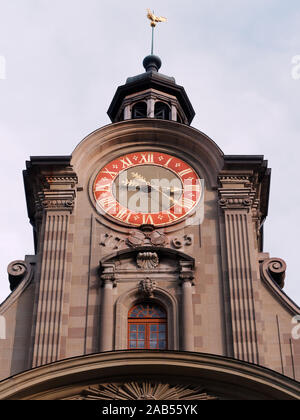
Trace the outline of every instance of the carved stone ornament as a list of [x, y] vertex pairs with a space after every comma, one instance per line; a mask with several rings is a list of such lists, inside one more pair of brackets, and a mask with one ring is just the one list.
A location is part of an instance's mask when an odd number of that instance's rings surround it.
[[124, 245], [125, 241], [125, 240], [118, 236], [117, 236], [110, 234], [106, 233], [102, 235], [101, 234], [101, 239], [100, 246], [115, 250], [119, 250]]
[[10, 264], [9, 265], [7, 269], [8, 275], [9, 276], [10, 288], [12, 291], [16, 289], [23, 279], [27, 273], [28, 271], [28, 267], [25, 261], [23, 261], [17, 260], [19, 261], [15, 261]]
[[191, 282], [192, 285], [194, 285], [194, 261], [179, 261], [180, 272], [179, 277], [182, 283], [189, 282]]
[[270, 258], [272, 259], [267, 259], [262, 262], [261, 265], [261, 270], [262, 276], [270, 280], [270, 279], [274, 282], [281, 288], [283, 288], [285, 283], [284, 284], [285, 279], [287, 266], [284, 260], [277, 258]]
[[152, 381], [145, 381], [141, 382], [132, 382], [121, 384], [107, 384], [90, 386], [79, 394], [65, 399], [69, 400], [217, 400], [217, 398], [206, 393], [203, 387], [199, 386], [185, 385], [173, 385]]
[[253, 178], [247, 175], [229, 174], [223, 174], [218, 177], [221, 188], [218, 189], [220, 198], [219, 203], [220, 207], [224, 210], [238, 209], [242, 210], [243, 209], [249, 210], [253, 207], [256, 196], [256, 191], [254, 187]]
[[157, 283], [153, 280], [149, 278], [145, 278], [147, 279], [143, 279], [139, 284], [139, 290], [145, 297], [149, 298], [153, 298], [154, 296], [154, 292], [157, 286]]
[[136, 262], [138, 267], [144, 270], [151, 270], [159, 266], [159, 258], [156, 252], [141, 252], [139, 253], [138, 253]]
[[75, 191], [69, 190], [67, 191], [47, 191], [39, 192], [37, 196], [36, 205], [38, 211], [44, 210], [61, 211], [67, 210], [71, 212], [73, 211], [75, 200], [75, 195], [76, 195]]
[[193, 243], [193, 235], [185, 235], [181, 237], [176, 237], [172, 239], [171, 243], [172, 245], [175, 249], [179, 249], [186, 246], [191, 246]]
[[100, 277], [102, 281], [102, 286], [105, 286], [106, 283], [112, 283], [113, 285], [114, 288], [115, 286], [116, 288], [117, 284], [115, 276], [115, 265], [112, 263], [105, 263], [100, 266]]
[[166, 235], [159, 231], [144, 232], [136, 230], [131, 230], [127, 239], [127, 241], [128, 245], [135, 248], [138, 247], [147, 246], [160, 247], [164, 247], [168, 245], [168, 239]]
[[232, 209], [249, 208], [252, 206], [253, 200], [252, 198], [236, 197], [231, 197], [229, 198], [223, 198], [219, 200], [219, 205], [224, 209]]
[[76, 175], [72, 175], [64, 174], [66, 175], [61, 175], [45, 176], [43, 180], [42, 181], [43, 185], [47, 188], [51, 185], [70, 185], [73, 189], [78, 182], [78, 179]]

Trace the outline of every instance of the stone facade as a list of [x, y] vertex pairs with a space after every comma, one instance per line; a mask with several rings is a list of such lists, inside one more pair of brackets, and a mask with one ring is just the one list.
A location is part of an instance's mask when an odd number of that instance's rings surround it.
[[[76, 358], [84, 364], [84, 358], [96, 353], [100, 358], [108, 352], [117, 353], [128, 348], [128, 312], [136, 304], [146, 299], [164, 307], [167, 313], [168, 352], [192, 359], [207, 354], [234, 365], [229, 368], [235, 371], [234, 363], [240, 363], [245, 371], [244, 382], [250, 367], [258, 378], [261, 369], [270, 368], [268, 375], [285, 383], [283, 389], [294, 388], [284, 396], [299, 398], [300, 364], [300, 341], [292, 337], [293, 318], [300, 314], [300, 309], [283, 293], [286, 263], [263, 252], [263, 224], [267, 216], [270, 174], [266, 161], [260, 156], [226, 156], [211, 139], [196, 129], [176, 121], [156, 119], [152, 117], [143, 119], [126, 119], [101, 128], [84, 139], [70, 156], [38, 157], [28, 161], [24, 176], [29, 218], [34, 230], [36, 254], [9, 266], [9, 274], [12, 293], [0, 307], [0, 315], [6, 319], [6, 340], [0, 340], [0, 398], [27, 398], [36, 394], [36, 390], [18, 396], [11, 392], [8, 377], [15, 375], [22, 390], [22, 372], [57, 362], [58, 369], [62, 360]], [[149, 150], [178, 156], [194, 168], [204, 182], [202, 206], [197, 214], [165, 228], [146, 227], [133, 228], [99, 213], [92, 192], [93, 182], [98, 171], [113, 159], [125, 154]], [[201, 385], [190, 380], [192, 393], [205, 399], [226, 397], [206, 374]], [[81, 387], [60, 397], [80, 399], [92, 392], [107, 395], [109, 384], [101, 382], [100, 378], [92, 377], [96, 388]], [[285, 393], [273, 393], [270, 377], [262, 395], [282, 399]], [[128, 114], [129, 98], [136, 98], [132, 88], [129, 95], [114, 102], [126, 105]], [[227, 398], [242, 398], [244, 392], [235, 390], [229, 378], [232, 389]], [[180, 395], [180, 384], [171, 384], [166, 370], [165, 375], [169, 388]], [[151, 392], [158, 392], [160, 382], [152, 378]], [[151, 367], [150, 353], [141, 351], [138, 357], [145, 355], [145, 363]], [[129, 381], [124, 381], [110, 381], [121, 389]], [[172, 103], [186, 103], [173, 93]], [[137, 392], [141, 397], [143, 388], [137, 377]], [[253, 398], [258, 395], [253, 384]], [[112, 385], [109, 390], [116, 393], [116, 389]], [[186, 382], [189, 374], [185, 370]]]

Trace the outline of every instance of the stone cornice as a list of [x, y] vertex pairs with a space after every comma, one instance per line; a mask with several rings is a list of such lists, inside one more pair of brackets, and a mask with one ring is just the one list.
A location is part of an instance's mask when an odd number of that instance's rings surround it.
[[34, 228], [34, 232], [35, 248], [37, 249], [41, 225], [43, 219], [43, 215], [49, 211], [67, 211], [72, 214], [75, 204], [77, 176], [71, 165], [71, 156], [51, 156], [47, 157], [43, 156], [39, 157], [31, 157], [30, 161], [26, 161], [26, 170], [23, 172], [28, 214], [30, 221]]

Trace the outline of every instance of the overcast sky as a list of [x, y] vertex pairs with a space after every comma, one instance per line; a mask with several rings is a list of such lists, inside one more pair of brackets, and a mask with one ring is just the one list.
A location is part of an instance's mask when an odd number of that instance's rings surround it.
[[[251, 154], [264, 155], [272, 169], [272, 176], [269, 215], [265, 225], [265, 250], [273, 257], [282, 257], [288, 264], [285, 292], [300, 304], [299, 259], [299, 215], [300, 203], [298, 177], [300, 142], [300, 72], [295, 65], [300, 55], [300, 0], [132, 0], [128, 1], [114, 0], [0, 0], [0, 139], [1, 143], [0, 168], [1, 197], [0, 216], [1, 247], [0, 260], [0, 302], [8, 295], [9, 291], [6, 269], [10, 262], [33, 253], [32, 230], [27, 217], [22, 174], [27, 158], [36, 155], [68, 155], [86, 135], [109, 122], [106, 112], [118, 85], [125, 84], [126, 78], [143, 72], [142, 59], [150, 53], [151, 29], [146, 18], [146, 8], [152, 8], [157, 14], [168, 17], [168, 23], [159, 25], [156, 34], [155, 52], [163, 61], [161, 72], [176, 78], [177, 83], [184, 86], [197, 114], [192, 125], [212, 138], [226, 154]], [[6, 62], [5, 81], [3, 62]]]

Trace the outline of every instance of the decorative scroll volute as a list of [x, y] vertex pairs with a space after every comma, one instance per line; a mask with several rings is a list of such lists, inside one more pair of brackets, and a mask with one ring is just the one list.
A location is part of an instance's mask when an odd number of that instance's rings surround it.
[[265, 279], [269, 281], [275, 282], [280, 288], [283, 288], [285, 283], [285, 279], [287, 266], [284, 260], [283, 260], [279, 258], [271, 258], [264, 260], [261, 264], [261, 273], [264, 278]]
[[22, 281], [28, 272], [30, 268], [26, 263], [25, 261], [18, 260], [9, 264], [8, 269], [7, 267], [8, 277], [9, 275], [10, 288], [12, 291], [16, 289]]

